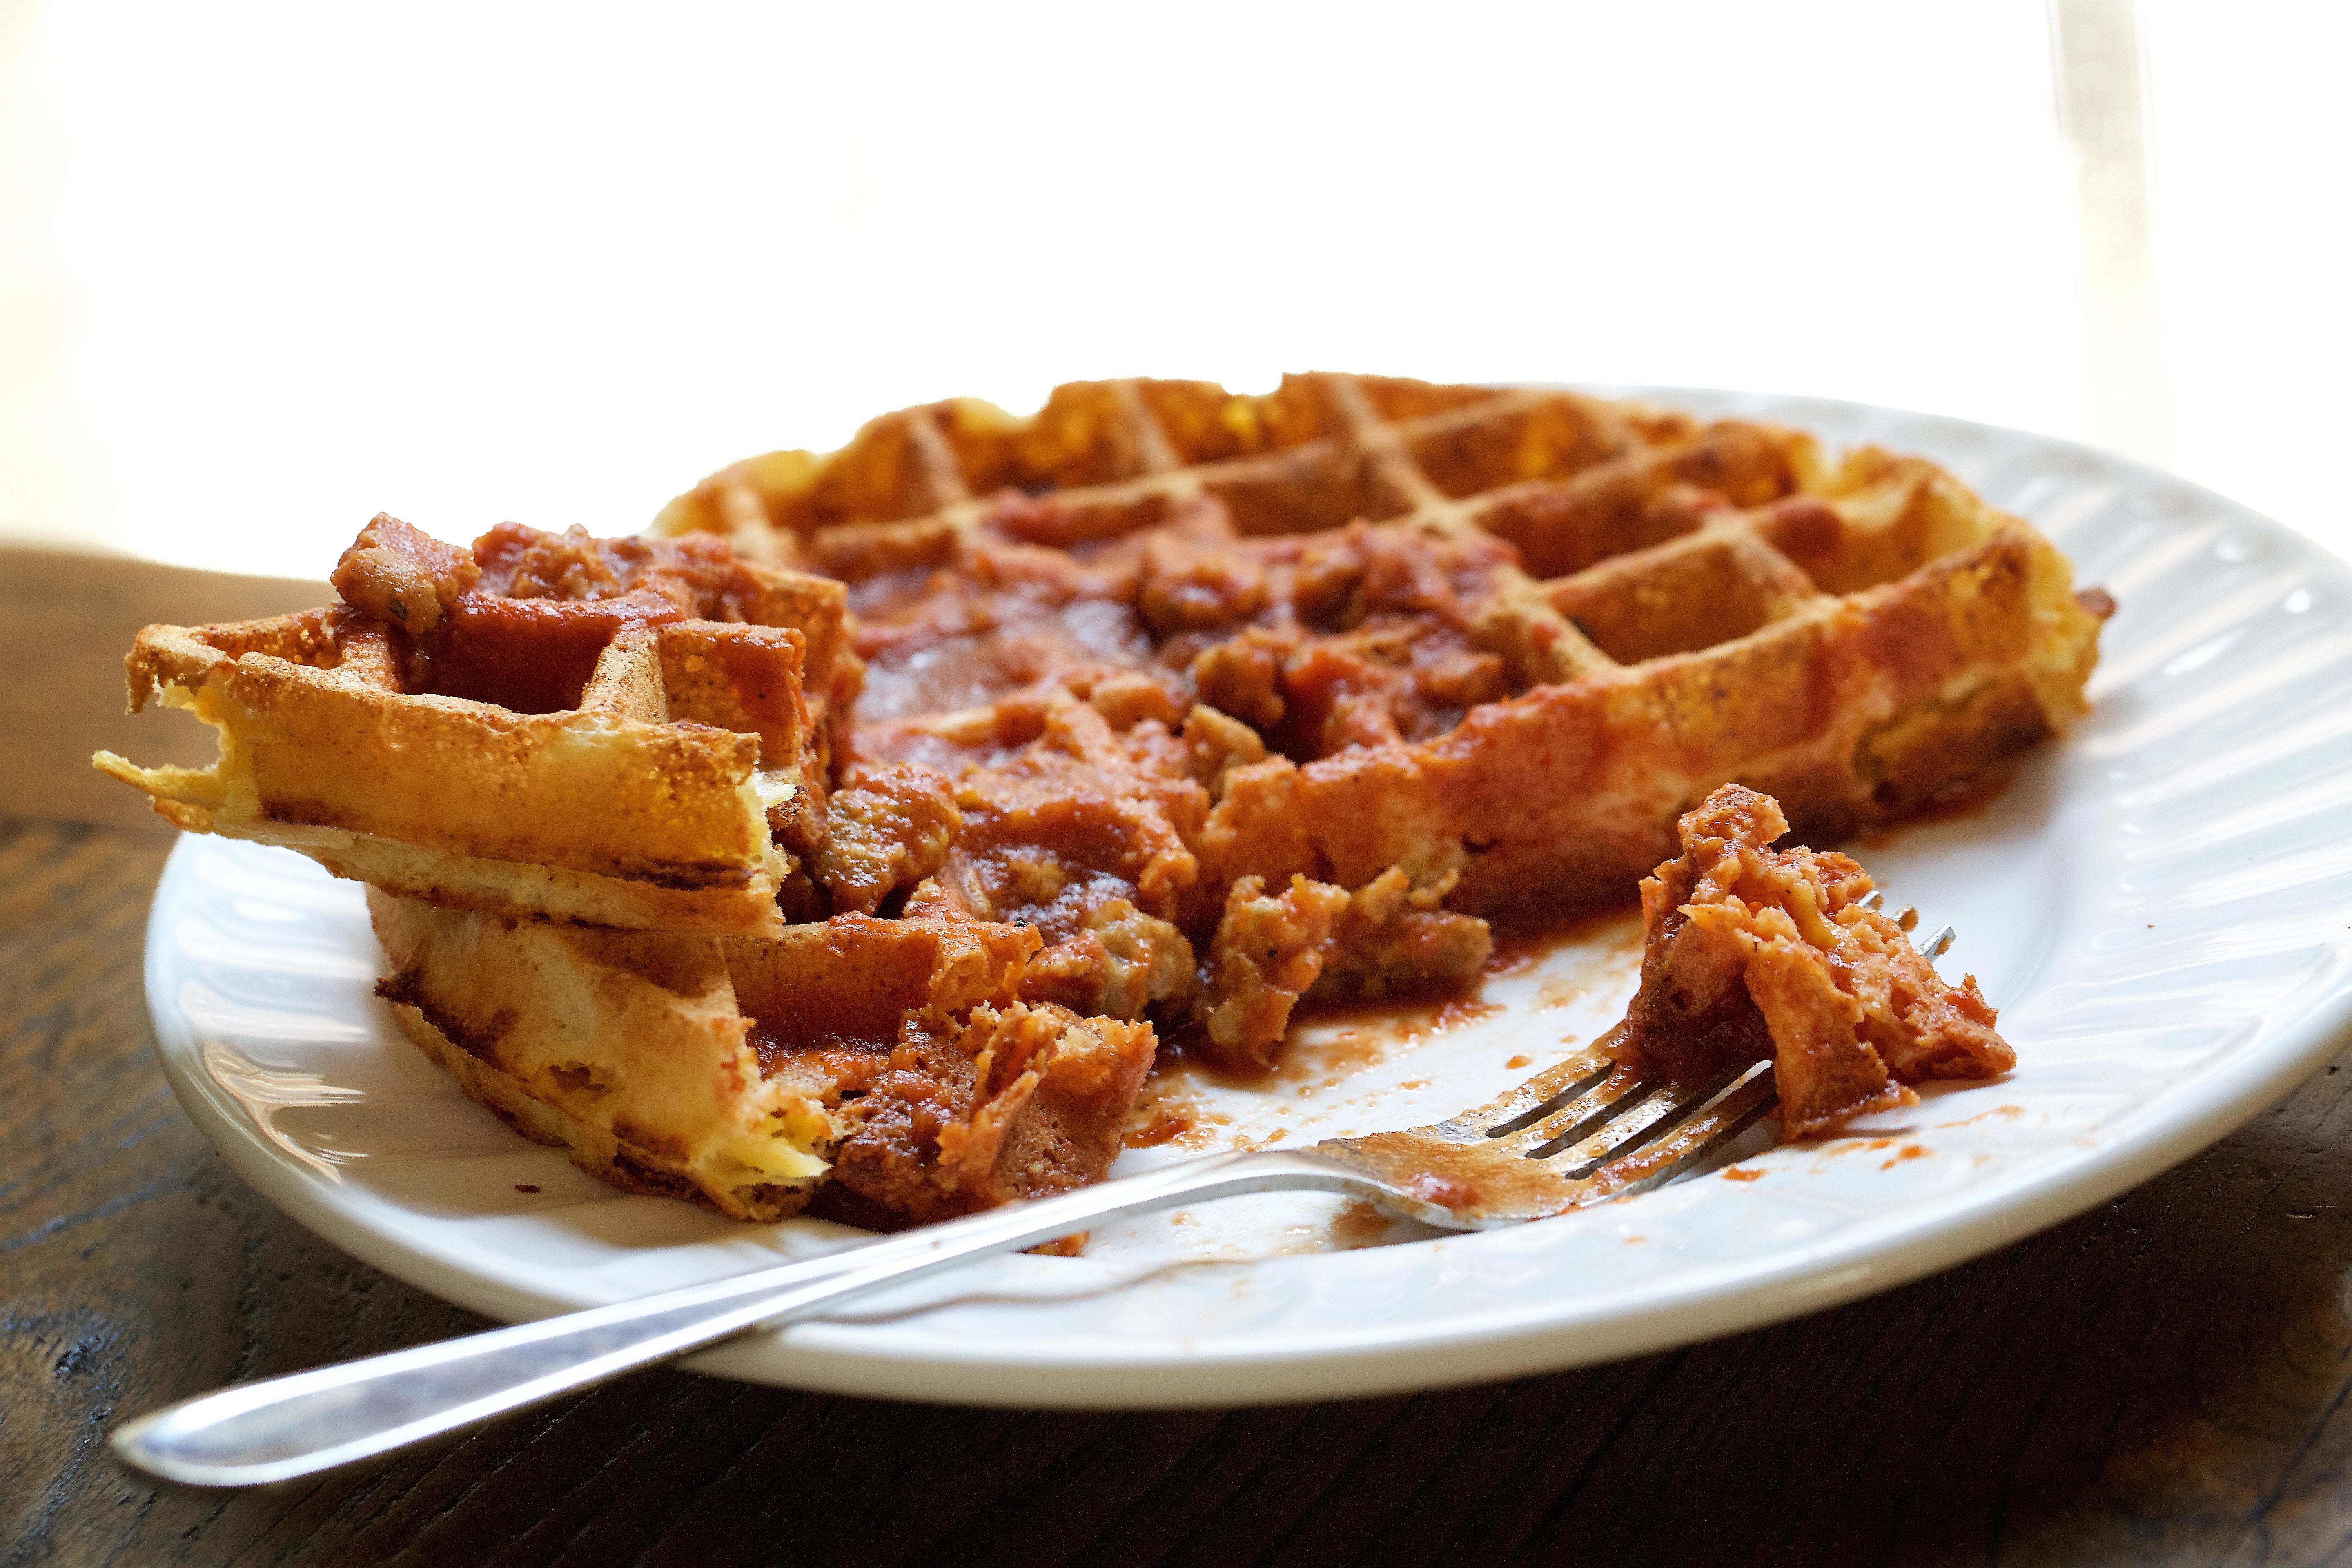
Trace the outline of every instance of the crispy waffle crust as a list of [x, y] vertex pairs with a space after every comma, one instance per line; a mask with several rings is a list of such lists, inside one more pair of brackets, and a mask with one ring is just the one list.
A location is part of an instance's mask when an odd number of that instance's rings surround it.
[[835, 454], [776, 453], [727, 468], [667, 507], [656, 531], [725, 536], [740, 555], [845, 579], [868, 672], [851, 748], [857, 761], [924, 767], [952, 782], [961, 828], [908, 910], [1030, 922], [1047, 942], [1027, 984], [1086, 1011], [1199, 1018], [1218, 1055], [1263, 1063], [1301, 994], [1458, 982], [1486, 956], [1485, 915], [1559, 910], [1622, 895], [1675, 847], [1676, 817], [1731, 780], [1778, 796], [1797, 831], [1815, 842], [1916, 810], [2077, 718], [2106, 600], [2074, 593], [2068, 563], [2045, 540], [1928, 462], [1863, 447], [1832, 463], [1802, 433], [1577, 395], [1306, 374], [1261, 397], [1192, 382], [1066, 384], [1030, 419], [963, 400], [885, 416]]
[[822, 811], [832, 729], [856, 683], [837, 583], [733, 562], [720, 548], [547, 535], [509, 524], [483, 537], [469, 556], [380, 517], [346, 555], [336, 574], [345, 603], [271, 620], [225, 626], [147, 627], [126, 660], [134, 710], [152, 699], [190, 710], [219, 730], [221, 758], [211, 769], [140, 768], [109, 752], [97, 764], [152, 795], [155, 810], [182, 826], [295, 847], [341, 875], [458, 907], [630, 928], [780, 931], [776, 895]]

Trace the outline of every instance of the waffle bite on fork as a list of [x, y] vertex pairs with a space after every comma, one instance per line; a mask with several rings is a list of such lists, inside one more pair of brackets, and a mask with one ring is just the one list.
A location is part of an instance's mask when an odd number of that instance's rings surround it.
[[1932, 1079], [1998, 1078], [2015, 1066], [2015, 1051], [1996, 1033], [1997, 1015], [1969, 974], [1958, 987], [1948, 984], [1908, 939], [1904, 922], [1874, 910], [1873, 879], [1857, 862], [1841, 853], [1770, 847], [1789, 830], [1776, 802], [1756, 792], [1727, 784], [1683, 816], [1678, 826], [1683, 852], [1641, 883], [1645, 931], [1641, 985], [1624, 1021], [1604, 1043], [1625, 1069], [1676, 1083], [1699, 1082], [1755, 1060], [1772, 1059], [1782, 1142], [1832, 1134], [1857, 1117], [1916, 1103], [1911, 1086]]
[[501, 524], [466, 552], [380, 515], [344, 554], [333, 576], [342, 603], [271, 620], [206, 627], [148, 626], [126, 660], [134, 710], [152, 698], [192, 711], [219, 731], [222, 755], [211, 769], [142, 768], [106, 752], [97, 765], [151, 795], [156, 810], [179, 826], [299, 849], [339, 875], [454, 906], [621, 928], [780, 931], [776, 897], [822, 817], [833, 732], [856, 684], [837, 583], [738, 563], [715, 541], [593, 540]]

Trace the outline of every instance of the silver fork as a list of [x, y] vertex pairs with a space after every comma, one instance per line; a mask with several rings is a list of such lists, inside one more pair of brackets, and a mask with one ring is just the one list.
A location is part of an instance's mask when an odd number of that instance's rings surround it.
[[[1388, 1212], [1458, 1231], [1507, 1226], [1657, 1186], [1692, 1170], [1760, 1119], [1774, 1104], [1769, 1061], [1687, 1087], [1645, 1079], [1613, 1059], [1613, 1034], [1486, 1104], [1430, 1127], [1327, 1141], [1305, 1149], [1217, 1155], [928, 1226], [830, 1255], [652, 1296], [222, 1389], [157, 1411], [118, 1428], [110, 1441], [122, 1459], [158, 1477], [194, 1485], [236, 1486], [283, 1481], [366, 1458], [583, 1390], [623, 1373], [671, 1360], [752, 1330], [819, 1315], [858, 1298], [981, 1257], [1051, 1242], [1102, 1220], [1267, 1190], [1321, 1190], [1368, 1200]], [[1955, 933], [1947, 926], [1919, 947], [1931, 961], [1948, 950]]]

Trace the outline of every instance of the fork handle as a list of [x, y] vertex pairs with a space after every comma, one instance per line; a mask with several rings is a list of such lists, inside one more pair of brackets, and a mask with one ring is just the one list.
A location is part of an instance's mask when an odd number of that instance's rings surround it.
[[123, 1460], [161, 1478], [197, 1485], [237, 1486], [289, 1479], [372, 1457], [580, 1391], [633, 1370], [672, 1360], [759, 1326], [795, 1321], [982, 1255], [1015, 1250], [1075, 1233], [1097, 1220], [1272, 1189], [1320, 1189], [1421, 1208], [1408, 1194], [1306, 1150], [1213, 1156], [952, 1220], [835, 1254], [663, 1293], [217, 1390], [154, 1412], [115, 1431], [110, 1443]]

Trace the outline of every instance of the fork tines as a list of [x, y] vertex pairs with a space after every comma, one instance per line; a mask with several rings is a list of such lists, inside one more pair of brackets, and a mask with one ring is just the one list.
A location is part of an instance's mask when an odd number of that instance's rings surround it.
[[[1544, 1173], [1534, 1187], [1519, 1183], [1523, 1196], [1538, 1189], [1566, 1206], [1649, 1189], [1680, 1175], [1718, 1152], [1772, 1110], [1776, 1100], [1773, 1065], [1769, 1059], [1739, 1064], [1709, 1078], [1682, 1085], [1644, 1076], [1634, 1065], [1619, 1060], [1625, 1026], [1621, 1025], [1587, 1049], [1551, 1067], [1490, 1102], [1405, 1138], [1437, 1140], [1473, 1157], [1482, 1170], [1496, 1171], [1497, 1159], [1516, 1168]], [[1916, 945], [1931, 963], [1949, 949], [1957, 934], [1947, 925]], [[1334, 1142], [1333, 1146], [1397, 1143], [1395, 1134]], [[1872, 908], [1884, 901], [1873, 893]]]
[[1620, 1194], [1660, 1184], [1723, 1146], [1767, 1112], [1774, 1101], [1770, 1062], [1748, 1063], [1706, 1079], [1680, 1085], [1645, 1077], [1615, 1060], [1617, 1039], [1613, 1034], [1483, 1107], [1433, 1128], [1446, 1141], [1538, 1162], [1564, 1182], [1592, 1184], [1591, 1196]]

